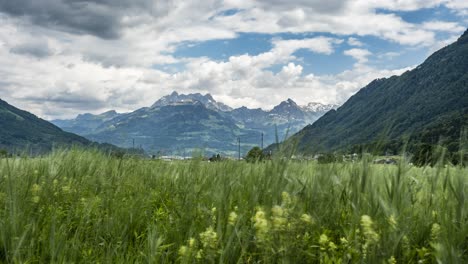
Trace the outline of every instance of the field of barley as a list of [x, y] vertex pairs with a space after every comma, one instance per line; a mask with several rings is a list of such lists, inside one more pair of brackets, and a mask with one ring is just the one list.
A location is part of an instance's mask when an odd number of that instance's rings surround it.
[[114, 158], [95, 151], [72, 150], [55, 152], [42, 158], [16, 158], [0, 159], [0, 262], [15, 263], [468, 263], [468, 169], [450, 166], [414, 167], [403, 161], [398, 165], [373, 165], [367, 157], [356, 163], [323, 164], [277, 160], [254, 164], [232, 161], [210, 163], [199, 160], [172, 162], [134, 158]]

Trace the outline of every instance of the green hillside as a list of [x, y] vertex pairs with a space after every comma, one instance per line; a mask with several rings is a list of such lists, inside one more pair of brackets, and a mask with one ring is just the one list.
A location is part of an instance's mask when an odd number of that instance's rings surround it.
[[46, 153], [50, 151], [54, 148], [76, 146], [82, 146], [100, 149], [106, 151], [110, 151], [118, 153], [122, 152], [133, 153], [142, 153], [142, 150], [124, 150], [109, 144], [101, 144], [93, 142], [85, 138], [72, 133], [66, 132], [51, 123], [40, 118], [26, 111], [17, 108], [0, 99], [0, 149], [5, 150], [11, 153], [19, 153], [26, 152], [34, 155]]
[[330, 111], [313, 124], [306, 127], [288, 140], [288, 144], [296, 143], [298, 151], [302, 153], [312, 153], [351, 149], [361, 146], [366, 146], [380, 144], [383, 150], [388, 149], [396, 152], [409, 138], [409, 148], [424, 144], [434, 144], [442, 140], [456, 151], [462, 129], [468, 125], [468, 30], [454, 43], [438, 51], [432, 55], [420, 66], [399, 76], [375, 80], [355, 94], [340, 109]]

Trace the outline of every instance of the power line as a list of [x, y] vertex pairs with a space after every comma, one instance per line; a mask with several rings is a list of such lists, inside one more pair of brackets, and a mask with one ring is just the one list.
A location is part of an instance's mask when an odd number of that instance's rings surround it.
[[242, 159], [241, 158], [241, 148], [240, 141], [240, 137], [238, 137], [238, 160]]
[[261, 138], [261, 148], [263, 151], [264, 146], [263, 148], [264, 144], [264, 134], [262, 131]]

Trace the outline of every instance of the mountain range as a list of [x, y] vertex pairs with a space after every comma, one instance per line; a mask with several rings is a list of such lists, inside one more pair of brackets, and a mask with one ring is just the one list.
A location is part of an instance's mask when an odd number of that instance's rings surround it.
[[337, 110], [331, 110], [311, 125], [307, 126], [285, 142], [285, 148], [294, 146], [299, 153], [307, 154], [360, 149], [380, 145], [383, 151], [400, 152], [404, 145], [411, 151], [416, 152], [423, 146], [441, 144], [447, 147], [450, 152], [457, 152], [460, 145], [460, 137], [464, 129], [468, 128], [468, 29], [456, 42], [436, 52], [415, 69], [406, 72], [399, 76], [374, 80], [354, 95]]
[[[144, 107], [129, 113], [106, 112], [98, 115], [82, 114], [71, 120], [54, 120], [52, 124], [29, 113], [0, 100], [0, 147], [13, 152], [28, 151], [39, 154], [49, 151], [56, 146], [102, 146], [92, 142], [109, 143], [125, 148], [140, 147], [150, 154], [188, 155], [199, 148], [207, 154], [216, 153], [236, 155], [240, 144], [242, 156], [253, 146], [268, 145], [287, 138], [282, 145], [286, 148], [292, 148], [305, 155], [323, 152], [349, 152], [379, 146], [386, 152], [399, 152], [404, 146], [413, 153], [439, 143], [452, 153], [460, 150], [460, 138], [468, 126], [468, 29], [456, 42], [436, 52], [418, 67], [399, 76], [374, 80], [354, 95], [340, 107], [316, 103], [300, 106], [289, 98], [270, 110], [242, 108], [234, 109], [217, 101], [209, 94], [179, 94], [175, 92], [160, 99], [149, 107]], [[275, 149], [272, 144], [267, 150]]]
[[86, 114], [78, 115], [75, 119], [63, 120], [51, 120], [54, 124], [69, 132], [76, 133], [94, 141], [111, 143], [123, 147], [140, 147], [149, 153], [156, 154], [188, 155], [199, 148], [208, 153], [220, 153], [226, 155], [235, 155], [238, 150], [238, 139], [240, 139], [241, 151], [244, 155], [252, 146], [260, 146], [263, 142], [264, 146], [276, 142], [276, 136], [281, 140], [298, 131], [305, 126], [311, 123], [337, 105], [325, 105], [318, 103], [311, 103], [306, 106], [300, 106], [290, 99], [282, 102], [271, 110], [267, 111], [259, 108], [253, 109], [242, 107], [234, 109], [216, 100], [209, 94], [203, 95], [199, 93], [189, 94], [181, 94], [174, 92], [169, 95], [162, 97], [151, 106], [142, 108], [130, 113], [119, 114], [114, 111], [109, 111], [98, 115]]

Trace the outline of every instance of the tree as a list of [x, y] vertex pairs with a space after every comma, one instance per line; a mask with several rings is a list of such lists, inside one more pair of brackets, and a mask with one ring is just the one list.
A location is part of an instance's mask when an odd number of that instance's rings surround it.
[[264, 156], [263, 151], [260, 147], [256, 146], [257, 147], [254, 147], [248, 152], [246, 157], [245, 158], [246, 161], [249, 162], [255, 162], [263, 160]]
[[320, 155], [317, 160], [319, 164], [324, 164], [337, 162], [338, 161], [336, 156], [334, 154], [330, 153], [327, 153]]
[[222, 161], [222, 156], [221, 158], [220, 154], [215, 155], [214, 153], [210, 159], [209, 157], [209, 161], [211, 162], [215, 162]]
[[8, 155], [8, 154], [7, 150], [1, 149], [0, 150], [0, 158], [3, 157], [7, 157]]

